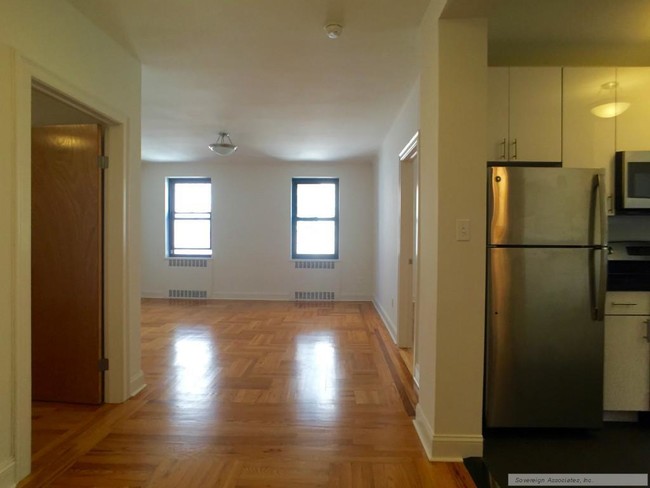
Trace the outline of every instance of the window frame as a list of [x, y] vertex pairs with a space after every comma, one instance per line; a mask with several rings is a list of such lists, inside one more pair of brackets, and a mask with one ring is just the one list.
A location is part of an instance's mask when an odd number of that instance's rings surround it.
[[[339, 197], [340, 193], [338, 177], [294, 177], [292, 180], [292, 211], [291, 220], [292, 224], [291, 245], [291, 258], [297, 260], [339, 260], [339, 226], [340, 206]], [[315, 217], [301, 218], [297, 216], [297, 191], [298, 185], [311, 184], [322, 184], [324, 183], [333, 183], [335, 186], [335, 216], [326, 218]], [[330, 254], [299, 254], [296, 252], [297, 240], [297, 224], [301, 221], [333, 221], [335, 229], [335, 246], [334, 253]]]
[[[167, 201], [166, 224], [166, 253], [168, 258], [196, 258], [209, 259], [213, 257], [214, 252], [213, 248], [212, 223], [212, 188], [212, 182], [210, 177], [166, 177]], [[209, 213], [209, 218], [191, 219], [181, 219], [184, 220], [207, 220], [209, 223], [209, 254], [198, 254], [180, 253], [174, 252], [173, 240], [174, 234], [174, 222], [179, 219], [174, 217], [176, 215], [174, 201], [176, 184], [189, 184], [187, 183], [201, 184], [210, 183], [211, 197], [211, 207], [209, 212], [201, 212], [204, 213]]]

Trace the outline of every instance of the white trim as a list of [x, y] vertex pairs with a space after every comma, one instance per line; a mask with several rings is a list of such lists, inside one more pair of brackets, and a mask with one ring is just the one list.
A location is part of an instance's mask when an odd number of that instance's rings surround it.
[[414, 376], [413, 374], [414, 381], [418, 387], [419, 389], [420, 385], [420, 369], [419, 364], [416, 364], [414, 367]]
[[635, 411], [603, 411], [603, 421], [608, 422], [639, 422], [639, 413]]
[[433, 460], [432, 449], [433, 430], [428, 420], [422, 410], [420, 404], [417, 404], [415, 411], [416, 415], [413, 423], [421, 443], [429, 460]]
[[138, 373], [130, 378], [130, 389], [129, 387], [130, 396], [133, 397], [139, 393], [147, 386], [145, 382], [144, 374], [141, 369]]
[[402, 161], [409, 159], [415, 156], [415, 151], [417, 151], [417, 148], [419, 136], [419, 131], [417, 131], [399, 154], [399, 160]]
[[15, 475], [16, 475], [15, 469], [16, 467], [15, 460], [13, 457], [0, 464], [0, 488], [14, 488], [16, 485]]
[[413, 422], [417, 433], [429, 460], [437, 462], [462, 462], [463, 458], [470, 457], [483, 457], [483, 437], [479, 435], [455, 434], [451, 435], [447, 434], [434, 434], [433, 430], [429, 421], [418, 403], [416, 407], [416, 416]]
[[376, 309], [379, 314], [386, 329], [389, 333], [394, 343], [397, 344], [397, 329], [388, 316], [377, 300], [373, 297], [372, 302]]
[[105, 260], [111, 272], [105, 277], [105, 348], [112, 367], [105, 374], [105, 397], [107, 402], [118, 403], [128, 399], [129, 340], [131, 329], [140, 325], [132, 322], [129, 307], [130, 278], [128, 260], [132, 252], [125, 236], [129, 214], [128, 205], [127, 166], [137, 162], [129, 160], [128, 149], [129, 118], [114, 106], [105, 104], [93, 94], [89, 93], [26, 57], [14, 51], [14, 75], [16, 96], [15, 123], [16, 158], [15, 163], [16, 193], [15, 198], [16, 240], [14, 256], [16, 278], [15, 313], [16, 368], [15, 377], [15, 422], [14, 431], [15, 453], [15, 477], [22, 480], [31, 470], [31, 165], [31, 91], [35, 81], [39, 89], [47, 88], [63, 97], [86, 107], [103, 120], [111, 120], [114, 124], [107, 127], [107, 146], [111, 159], [111, 170], [107, 173], [105, 190], [106, 216]]
[[161, 299], [168, 298], [168, 297], [165, 293], [161, 292], [146, 291], [142, 291], [141, 294], [141, 298], [150, 298]]

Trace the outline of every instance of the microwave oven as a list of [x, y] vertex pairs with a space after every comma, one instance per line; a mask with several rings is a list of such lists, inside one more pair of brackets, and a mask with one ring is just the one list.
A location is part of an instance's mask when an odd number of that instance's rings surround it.
[[640, 213], [650, 214], [650, 151], [617, 151], [615, 159], [615, 204], [616, 212], [623, 214], [627, 213], [631, 214]]

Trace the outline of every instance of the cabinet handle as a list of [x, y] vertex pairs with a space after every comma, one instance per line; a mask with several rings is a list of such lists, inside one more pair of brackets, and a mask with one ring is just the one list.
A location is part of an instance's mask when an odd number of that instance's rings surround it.
[[649, 344], [650, 342], [650, 319], [644, 321], [644, 322], [646, 325], [646, 334], [644, 337]]
[[499, 144], [501, 147], [501, 153], [500, 158], [501, 160], [505, 160], [506, 158], [506, 138], [503, 138], [502, 142]]
[[637, 303], [633, 303], [617, 302], [611, 302], [611, 305], [614, 306], [634, 306], [638, 305]]
[[512, 156], [511, 158], [512, 160], [516, 160], [517, 158], [517, 139], [515, 138], [511, 144], [513, 148]]
[[612, 195], [608, 195], [607, 199], [608, 201], [608, 214], [612, 214], [614, 213], [613, 208], [613, 203], [612, 205], [613, 199]]

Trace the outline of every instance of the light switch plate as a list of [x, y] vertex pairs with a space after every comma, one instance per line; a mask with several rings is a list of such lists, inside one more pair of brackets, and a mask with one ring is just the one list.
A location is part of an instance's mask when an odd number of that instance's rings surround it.
[[456, 219], [456, 241], [469, 241], [471, 236], [470, 229], [470, 219]]

